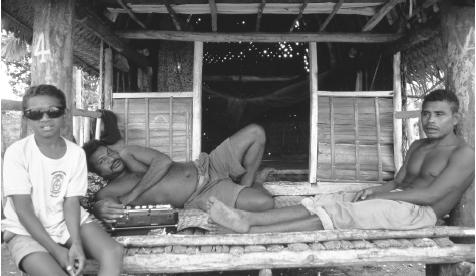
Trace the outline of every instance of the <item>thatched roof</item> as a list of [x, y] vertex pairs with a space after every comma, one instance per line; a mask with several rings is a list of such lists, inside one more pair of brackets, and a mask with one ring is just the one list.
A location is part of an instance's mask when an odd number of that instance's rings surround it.
[[[411, 45], [398, 46], [407, 50], [404, 60], [409, 71], [408, 76], [409, 80], [426, 78], [428, 73], [422, 73], [420, 69], [429, 68], [415, 63], [416, 58], [431, 55], [426, 60], [436, 64], [442, 63], [435, 48], [438, 44], [434, 33], [422, 39], [416, 44], [407, 38], [415, 30], [431, 21], [438, 20], [438, 0], [413, 1], [395, 0], [349, 0], [345, 1], [301, 0], [278, 1], [274, 0], [246, 0], [242, 1], [222, 0], [213, 1], [203, 0], [100, 0], [94, 1], [78, 0], [76, 4], [76, 19], [73, 26], [74, 62], [89, 71], [98, 71], [101, 38], [139, 67], [149, 62], [138, 50], [155, 48], [157, 39], [179, 40], [224, 41], [234, 42], [251, 40], [255, 41], [320, 41], [324, 45], [320, 59], [327, 63], [338, 62], [345, 62], [347, 56], [362, 55], [376, 56], [398, 50], [389, 46], [404, 43]], [[32, 36], [33, 0], [3, 0], [2, 5], [2, 28], [15, 32], [17, 36], [31, 42]], [[239, 45], [231, 43], [219, 47], [209, 46], [206, 53], [205, 62], [213, 63], [215, 57], [230, 55], [241, 52]], [[254, 47], [261, 53], [269, 48], [258, 46]], [[334, 57], [325, 50], [333, 46]], [[419, 49], [412, 52], [408, 49]], [[294, 47], [300, 51], [301, 47]]]
[[[33, 22], [34, 14], [32, 1], [26, 0], [2, 0], [2, 28], [14, 32], [16, 36], [26, 41], [31, 44], [33, 32]], [[76, 22], [75, 21], [73, 28], [73, 36], [74, 46], [73, 51], [75, 64], [90, 72], [98, 71], [99, 65], [99, 51], [100, 39], [88, 30]]]

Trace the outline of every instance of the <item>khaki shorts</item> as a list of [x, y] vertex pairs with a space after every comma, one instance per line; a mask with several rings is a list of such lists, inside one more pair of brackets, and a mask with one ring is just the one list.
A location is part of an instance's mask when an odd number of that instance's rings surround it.
[[433, 210], [430, 206], [421, 206], [406, 202], [382, 199], [376, 199], [354, 202], [336, 201], [332, 202], [326, 201], [321, 201], [315, 198], [305, 198], [300, 202], [310, 213], [319, 217], [325, 230], [340, 229], [356, 229], [409, 230], [436, 226], [437, 218]]
[[194, 161], [197, 168], [199, 180], [195, 191], [183, 206], [186, 208], [198, 208], [206, 211], [206, 203], [209, 198], [213, 196], [220, 200], [230, 207], [235, 207], [236, 201], [239, 194], [245, 187], [237, 184], [229, 177], [235, 178], [243, 175], [246, 171], [241, 164], [241, 161], [234, 155], [229, 138], [223, 142], [209, 154], [203, 153], [200, 154], [198, 160]]
[[[21, 265], [21, 261], [28, 255], [34, 253], [49, 253], [47, 249], [45, 248], [33, 238], [31, 236], [23, 235], [16, 234], [5, 230], [4, 235], [4, 242], [6, 243], [11, 256], [14, 262], [19, 269], [23, 271]], [[94, 221], [96, 219], [92, 216], [90, 216], [81, 224], [83, 225]]]

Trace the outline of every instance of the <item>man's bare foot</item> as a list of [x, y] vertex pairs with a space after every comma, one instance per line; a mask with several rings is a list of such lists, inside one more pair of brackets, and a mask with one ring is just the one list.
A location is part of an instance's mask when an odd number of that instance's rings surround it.
[[214, 223], [212, 225], [211, 223], [209, 227], [208, 228], [208, 233], [211, 234], [230, 234], [237, 233], [229, 229], [224, 227], [218, 224]]
[[240, 233], [245, 233], [249, 231], [250, 226], [243, 215], [244, 212], [227, 206], [221, 201], [214, 197], [210, 197], [207, 202], [207, 212], [210, 216], [213, 221], [218, 224], [235, 232]]

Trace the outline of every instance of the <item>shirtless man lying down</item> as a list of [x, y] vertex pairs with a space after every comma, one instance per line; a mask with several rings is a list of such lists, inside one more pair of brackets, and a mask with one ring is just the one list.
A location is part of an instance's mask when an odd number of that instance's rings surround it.
[[[91, 141], [83, 146], [86, 152], [89, 170], [97, 173], [101, 176], [110, 180], [110, 184], [100, 190], [96, 195], [97, 201], [93, 208], [96, 216], [108, 222], [112, 222], [123, 214], [123, 205], [170, 204], [175, 207], [181, 208], [186, 207], [199, 208], [205, 210], [208, 198], [212, 196], [219, 199], [229, 206], [245, 210], [260, 211], [269, 209], [274, 207], [274, 199], [260, 186], [265, 179], [256, 176], [264, 150], [265, 142], [265, 132], [260, 126], [252, 124], [242, 129], [227, 139], [209, 154], [201, 153], [197, 161], [189, 162], [173, 162], [169, 156], [154, 149], [130, 145], [117, 152], [98, 141]], [[240, 179], [240, 185], [235, 183], [232, 179]]]
[[408, 151], [402, 167], [393, 181], [381, 186], [369, 188], [356, 193], [353, 202], [334, 201], [330, 202], [319, 202], [315, 199], [309, 198], [303, 199], [300, 205], [269, 210], [262, 212], [250, 212], [234, 209], [222, 204], [220, 200], [212, 197], [208, 203], [208, 211], [212, 220], [221, 225], [214, 230], [218, 232], [231, 230], [242, 233], [305, 231], [324, 229], [371, 229], [408, 230], [434, 226], [437, 220], [451, 211], [474, 180], [474, 150], [461, 138], [455, 135], [454, 128], [460, 119], [458, 98], [453, 93], [443, 90], [437, 90], [430, 93], [425, 97], [422, 105], [421, 122], [427, 137], [414, 142]]

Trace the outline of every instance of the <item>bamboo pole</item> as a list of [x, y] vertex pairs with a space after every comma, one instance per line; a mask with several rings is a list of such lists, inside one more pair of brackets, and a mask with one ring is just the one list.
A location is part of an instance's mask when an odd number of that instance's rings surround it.
[[304, 10], [305, 10], [308, 4], [308, 0], [303, 0], [303, 2], [299, 10], [299, 12], [297, 16], [293, 21], [291, 26], [289, 32], [292, 32], [294, 30], [295, 26], [299, 21], [302, 18]]
[[105, 59], [104, 86], [104, 108], [108, 110], [112, 110], [112, 104], [113, 82], [113, 57], [112, 50], [111, 48], [107, 48], [106, 50], [105, 48], [105, 53], [104, 57]]
[[364, 33], [224, 33], [202, 32], [187, 32], [155, 30], [142, 30], [140, 31], [117, 31], [116, 33], [120, 36], [127, 39], [144, 39], [142, 40], [153, 39], [179, 41], [223, 42], [233, 42], [248, 41], [269, 43], [285, 41], [302, 42], [330, 42], [353, 43], [386, 43], [393, 42], [401, 38], [403, 34], [386, 34]]
[[335, 157], [336, 153], [335, 152], [335, 137], [334, 132], [335, 128], [334, 99], [333, 97], [329, 97], [329, 102], [330, 108], [329, 108], [330, 128], [330, 133], [331, 163], [331, 179], [335, 179], [336, 177], [335, 168], [336, 170]]
[[381, 138], [381, 127], [380, 116], [379, 99], [377, 96], [374, 100], [375, 106], [375, 112], [376, 128], [377, 144], [376, 142], [377, 150], [377, 158], [378, 164], [377, 162], [378, 181], [382, 181], [382, 159]]
[[318, 94], [319, 96], [340, 97], [368, 97], [372, 98], [379, 97], [393, 97], [394, 91], [319, 91]]
[[309, 45], [310, 75], [309, 79], [310, 83], [310, 129], [309, 162], [309, 183], [317, 183], [318, 153], [318, 89], [318, 74], [317, 51], [317, 46], [315, 42], [311, 42]]
[[173, 158], [173, 97], [170, 97], [169, 100], [169, 123], [168, 127], [169, 127], [168, 131], [169, 141], [169, 155], [172, 160]]
[[171, 6], [169, 2], [167, 1], [165, 5], [166, 5], [167, 10], [172, 20], [177, 31], [181, 31], [182, 29], [181, 25], [174, 10]]
[[259, 32], [260, 30], [261, 20], [264, 9], [266, 4], [266, 0], [261, 0], [261, 2], [258, 8], [258, 11], [256, 21], [256, 29], [255, 27], [256, 32]]
[[359, 130], [359, 118], [358, 99], [356, 98], [355, 97], [353, 102], [354, 108], [354, 121], [355, 141], [355, 160], [356, 174], [355, 179], [358, 180], [360, 179], [360, 151]]
[[329, 230], [300, 232], [280, 233], [242, 234], [206, 235], [171, 235], [149, 236], [140, 235], [134, 236], [121, 236], [114, 238], [126, 247], [151, 247], [173, 245], [185, 245], [189, 246], [208, 245], [254, 245], [302, 243], [307, 243], [342, 240], [369, 240], [392, 239], [404, 238], [406, 239], [448, 237], [474, 237], [475, 233], [474, 228], [466, 227], [445, 227], [438, 227], [426, 228], [415, 230], [363, 230], [351, 229]]
[[[73, 106], [73, 110], [77, 108], [81, 109], [83, 108], [82, 93], [82, 73], [80, 69], [76, 68], [75, 68], [74, 72], [75, 78], [74, 77], [75, 91], [74, 89], [75, 97], [75, 102]], [[76, 139], [76, 141], [79, 145], [83, 145], [84, 143], [84, 139], [85, 125], [83, 124], [84, 120], [80, 117], [76, 117], [73, 122], [74, 124], [74, 130], [73, 132]]]
[[129, 111], [129, 99], [127, 98], [125, 98], [124, 109], [124, 136], [125, 144], [129, 144], [128, 143], [129, 138], [128, 135], [129, 129], [128, 131]]
[[146, 29], [147, 29], [146, 25], [138, 19], [136, 15], [132, 11], [126, 4], [124, 4], [123, 0], [116, 0], [119, 5], [124, 9], [132, 20], [138, 24], [141, 28]]
[[193, 75], [193, 95], [192, 118], [193, 122], [192, 123], [192, 159], [197, 159], [199, 154], [201, 150], [201, 136], [202, 126], [201, 122], [202, 118], [202, 75], [203, 53], [203, 43], [198, 41], [194, 42], [194, 52]]
[[[402, 111], [402, 103], [401, 78], [400, 69], [401, 57], [400, 53], [396, 53], [393, 58], [393, 85], [394, 93], [393, 104], [395, 115]], [[403, 154], [402, 149], [403, 137], [403, 124], [402, 119], [399, 119], [395, 116], [393, 120], [393, 124], [394, 150], [394, 159], [395, 173], [397, 173], [403, 163]], [[408, 112], [405, 113], [408, 114]]]
[[[254, 252], [233, 254], [227, 253], [183, 254], [169, 253], [136, 254], [124, 257], [124, 271], [134, 274], [153, 273], [173, 273], [196, 272], [230, 270], [244, 270], [282, 268], [320, 267], [339, 266], [357, 266], [383, 264], [391, 262], [408, 263], [420, 262], [427, 263], [451, 263], [465, 261], [474, 261], [474, 244], [468, 245], [456, 245], [444, 248], [425, 247], [421, 248], [416, 247], [408, 248], [379, 248], [344, 250], [306, 250], [300, 251], [284, 250], [276, 252]], [[86, 272], [90, 269], [90, 264], [87, 265]]]
[[402, 2], [404, 2], [404, 0], [388, 0], [380, 9], [366, 24], [362, 29], [363, 32], [367, 32], [372, 30], [385, 16], [389, 11], [393, 9], [396, 5]]
[[345, 0], [339, 0], [334, 6], [331, 13], [328, 16], [325, 20], [323, 24], [320, 26], [319, 31], [319, 32], [323, 32], [332, 19], [338, 11], [342, 6]]
[[[338, 12], [338, 14], [353, 14], [367, 16], [372, 16], [376, 14], [376, 9], [385, 2], [381, 0], [367, 0], [363, 2], [347, 1]], [[236, 3], [224, 3], [220, 1], [217, 5], [218, 14], [256, 14], [261, 2], [255, 1], [251, 3], [248, 1]], [[272, 1], [268, 2], [264, 13], [269, 14], [288, 14], [292, 15], [297, 14], [302, 5], [302, 0], [292, 2], [282, 3]], [[209, 4], [205, 1], [201, 1], [201, 3], [196, 3], [196, 1], [190, 1], [193, 3], [183, 3], [174, 7], [177, 14], [192, 14], [196, 15], [203, 14], [210, 14]], [[326, 14], [330, 13], [335, 5], [336, 1], [317, 1], [309, 0], [309, 4], [304, 13], [307, 14]], [[131, 4], [129, 5], [133, 12], [138, 13], [168, 13], [163, 0], [162, 3], [143, 5], [137, 5]], [[108, 8], [109, 12], [114, 13], [125, 13], [128, 12], [121, 8]]]
[[145, 145], [146, 147], [150, 147], [150, 113], [149, 109], [150, 103], [150, 99], [148, 98], [144, 98], [145, 104]]
[[211, 17], [211, 26], [212, 32], [217, 32], [217, 7], [215, 1], [216, 0], [209, 0], [210, 11]]

